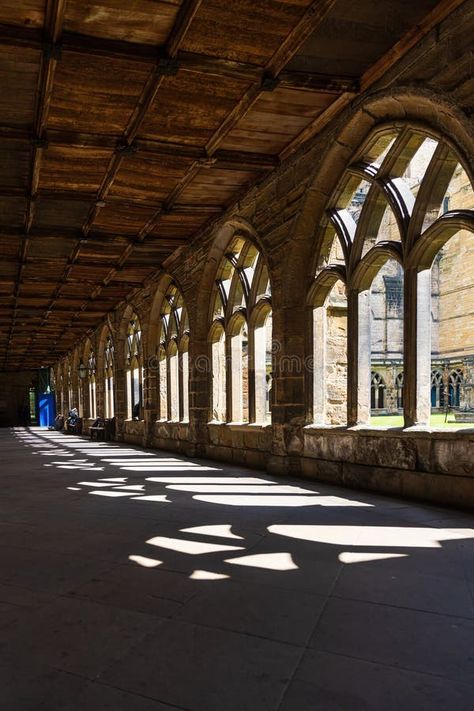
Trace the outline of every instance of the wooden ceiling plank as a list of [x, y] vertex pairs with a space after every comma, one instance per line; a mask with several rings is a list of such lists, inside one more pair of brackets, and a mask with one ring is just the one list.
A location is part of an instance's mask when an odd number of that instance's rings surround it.
[[126, 139], [128, 143], [132, 142], [136, 136], [147, 113], [154, 101], [165, 75], [174, 72], [173, 65], [167, 64], [169, 60], [175, 60], [179, 47], [183, 40], [203, 0], [184, 0], [178, 13], [175, 24], [166, 45], [165, 52], [162, 62], [157, 65], [142, 93], [134, 113], [124, 133]]
[[84, 226], [84, 234], [89, 232], [103, 205], [104, 200], [119, 171], [123, 158], [138, 132], [146, 115], [156, 96], [164, 76], [169, 72], [173, 73], [173, 68], [167, 65], [168, 61], [175, 59], [180, 44], [183, 40], [198, 9], [203, 0], [185, 0], [180, 7], [173, 29], [169, 36], [166, 48], [166, 55], [160, 60], [151, 73], [139, 99], [137, 105], [127, 126], [124, 131], [124, 150], [111, 158], [101, 186], [98, 193], [98, 201], [92, 209]]
[[[107, 135], [77, 133], [53, 129], [46, 129], [45, 136], [48, 147], [80, 148], [86, 151], [90, 149], [115, 150], [117, 146], [117, 136]], [[160, 158], [166, 156], [203, 160], [207, 157], [204, 149], [186, 144], [180, 143], [157, 141], [146, 139], [138, 139], [133, 142], [137, 153], [147, 159]], [[250, 166], [260, 170], [272, 169], [279, 164], [279, 159], [275, 155], [232, 150], [218, 149], [213, 156], [218, 164], [224, 164], [230, 169], [240, 170]], [[30, 131], [0, 125], [0, 139], [14, 141], [29, 142], [31, 138]]]

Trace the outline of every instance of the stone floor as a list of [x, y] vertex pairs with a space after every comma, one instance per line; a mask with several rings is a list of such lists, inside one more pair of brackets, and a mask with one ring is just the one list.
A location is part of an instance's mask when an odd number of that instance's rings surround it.
[[159, 711], [182, 709], [197, 711], [373, 711], [427, 710], [472, 711], [474, 704], [474, 517], [468, 514], [302, 481], [273, 479], [259, 472], [115, 444], [103, 444], [33, 428], [0, 431], [1, 470], [0, 525], [0, 708], [5, 711]]

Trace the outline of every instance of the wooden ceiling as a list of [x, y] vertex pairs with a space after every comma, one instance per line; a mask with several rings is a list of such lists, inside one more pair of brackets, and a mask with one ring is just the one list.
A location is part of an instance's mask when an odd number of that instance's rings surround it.
[[34, 367], [53, 363], [134, 289], [150, 276], [175, 249], [214, 221], [244, 193], [321, 128], [359, 92], [364, 90], [463, 0], [357, 0], [126, 0], [1, 0], [0, 15], [0, 371]]

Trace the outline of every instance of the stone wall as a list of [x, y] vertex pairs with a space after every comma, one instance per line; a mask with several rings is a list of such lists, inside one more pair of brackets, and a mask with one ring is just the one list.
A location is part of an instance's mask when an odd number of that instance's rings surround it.
[[36, 387], [38, 375], [36, 371], [23, 371], [16, 373], [0, 373], [0, 427], [10, 426], [14, 426], [22, 424], [21, 411], [24, 406], [29, 406], [29, 387]]
[[301, 463], [301, 471], [304, 476], [340, 484], [357, 489], [367, 489], [398, 496], [452, 504], [461, 507], [474, 507], [473, 493], [474, 487], [474, 459], [472, 455], [474, 444], [474, 432], [397, 432], [386, 430], [368, 430], [344, 431], [307, 427], [304, 436], [304, 451]]

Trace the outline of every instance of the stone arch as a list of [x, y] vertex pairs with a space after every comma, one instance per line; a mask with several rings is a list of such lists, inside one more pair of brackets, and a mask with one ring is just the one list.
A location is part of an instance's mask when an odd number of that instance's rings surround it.
[[421, 270], [430, 268], [435, 257], [439, 251], [454, 234], [461, 230], [466, 230], [474, 234], [474, 219], [471, 212], [459, 210], [459, 211], [441, 216], [434, 224], [425, 231], [421, 237], [415, 244], [409, 256], [408, 261], [407, 268], [413, 268]]
[[164, 273], [160, 277], [153, 295], [148, 323], [148, 353], [149, 357], [155, 356], [158, 352], [160, 345], [161, 321], [161, 311], [164, 297], [170, 285], [174, 282], [182, 293], [184, 293], [177, 279], [172, 276], [168, 273]]
[[350, 286], [357, 291], [362, 291], [369, 289], [376, 275], [388, 260], [393, 259], [403, 266], [403, 262], [400, 244], [387, 241], [381, 242], [369, 250], [359, 263], [352, 276]]
[[307, 304], [311, 309], [321, 306], [323, 306], [328, 296], [336, 282], [341, 281], [345, 286], [347, 282], [346, 275], [346, 271], [344, 267], [338, 265], [334, 265], [327, 268], [319, 274], [313, 283], [308, 293]]
[[117, 341], [115, 345], [115, 352], [119, 363], [123, 364], [125, 360], [125, 345], [127, 337], [127, 331], [129, 322], [134, 312], [138, 317], [142, 331], [141, 342], [143, 360], [145, 360], [148, 353], [147, 344], [148, 329], [146, 328], [147, 322], [143, 319], [143, 315], [140, 308], [139, 308], [132, 302], [128, 302], [124, 308], [119, 321], [118, 331], [116, 335]]
[[257, 232], [248, 221], [240, 217], [236, 217], [227, 221], [216, 230], [208, 253], [206, 265], [199, 283], [199, 290], [196, 311], [196, 338], [207, 341], [209, 325], [209, 305], [213, 291], [215, 278], [227, 248], [233, 238], [240, 234], [255, 245], [261, 253], [269, 271], [270, 284], [272, 281], [272, 276], [268, 261], [267, 251]]

